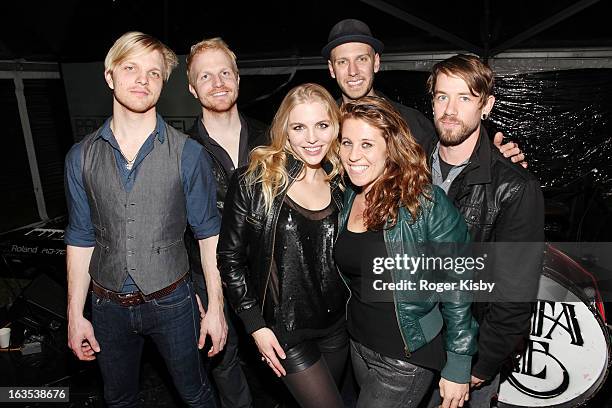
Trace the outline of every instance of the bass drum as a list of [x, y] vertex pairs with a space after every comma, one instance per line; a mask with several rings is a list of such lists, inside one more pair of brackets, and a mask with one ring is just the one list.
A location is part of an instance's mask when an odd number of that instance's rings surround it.
[[498, 408], [535, 407], [557, 407], [562, 408], [577, 407], [583, 405], [599, 391], [606, 379], [610, 365], [610, 336], [604, 321], [603, 304], [599, 297], [596, 283], [589, 273], [561, 251], [548, 246], [538, 292], [538, 299], [532, 310], [531, 332], [527, 346], [514, 370], [500, 386], [498, 401]]

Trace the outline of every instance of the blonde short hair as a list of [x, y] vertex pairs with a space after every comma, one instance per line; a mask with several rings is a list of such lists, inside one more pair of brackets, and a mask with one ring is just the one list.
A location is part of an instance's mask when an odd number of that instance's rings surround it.
[[162, 74], [164, 81], [167, 81], [172, 71], [178, 64], [178, 60], [176, 54], [168, 47], [160, 41], [152, 36], [140, 32], [132, 31], [124, 34], [117, 39], [106, 55], [104, 63], [105, 67], [105, 72], [112, 72], [116, 66], [130, 57], [148, 51], [158, 51], [162, 54], [163, 60]]
[[237, 59], [235, 54], [220, 37], [214, 37], [216, 38], [205, 39], [191, 46], [190, 52], [186, 59], [187, 67], [187, 74], [190, 85], [193, 85], [190, 72], [193, 60], [198, 54], [208, 50], [218, 50], [223, 52], [230, 58], [232, 65], [232, 69], [237, 77], [238, 76]]

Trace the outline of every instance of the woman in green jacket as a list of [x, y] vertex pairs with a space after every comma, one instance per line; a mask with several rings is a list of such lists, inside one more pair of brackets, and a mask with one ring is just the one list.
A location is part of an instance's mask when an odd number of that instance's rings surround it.
[[[422, 282], [430, 278], [433, 283], [441, 278], [425, 268], [411, 268], [409, 263], [402, 261], [409, 257], [449, 254], [443, 243], [466, 243], [470, 239], [465, 222], [441, 189], [431, 185], [425, 154], [412, 137], [406, 123], [389, 102], [377, 97], [366, 97], [342, 105], [340, 158], [353, 187], [346, 190], [335, 250], [336, 262], [351, 291], [347, 309], [348, 326], [351, 337], [351, 357], [356, 377], [361, 389], [357, 407], [417, 407], [431, 382], [437, 369], [441, 371], [440, 389], [444, 408], [461, 406], [468, 399], [471, 359], [476, 350], [476, 324], [470, 312], [470, 302], [457, 290], [417, 292]], [[453, 278], [454, 270], [446, 278]]]

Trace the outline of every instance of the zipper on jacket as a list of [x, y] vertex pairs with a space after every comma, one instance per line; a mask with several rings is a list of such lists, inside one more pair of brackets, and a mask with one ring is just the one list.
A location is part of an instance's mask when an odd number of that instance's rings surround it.
[[[344, 277], [340, 271], [339, 270], [338, 266], [336, 264], [336, 269], [342, 281], [345, 285], [348, 291], [349, 295], [345, 304], [345, 319], [348, 323], [348, 311], [349, 303], [352, 297], [352, 292]], [[340, 228], [338, 228], [338, 233], [337, 231], [336, 237], [334, 241], [334, 248], [335, 248], [337, 240], [340, 234]]]
[[[342, 281], [345, 285], [349, 293], [345, 306], [345, 319], [348, 323], [348, 311], [349, 303], [352, 297], [352, 292], [342, 273], [339, 270], [338, 266], [336, 264], [336, 269]], [[341, 223], [339, 218], [338, 226], [338, 230], [334, 242], [333, 248], [336, 249], [336, 244], [342, 229]], [[343, 210], [342, 206], [339, 206], [339, 211], [338, 215], [340, 219], [342, 216], [342, 210]], [[348, 223], [348, 219], [350, 215], [350, 209], [345, 223], [345, 227]], [[334, 199], [333, 192], [332, 190], [332, 199]], [[352, 202], [351, 205], [352, 207]]]
[[[396, 291], [393, 291], [394, 309], [396, 320], [398, 324], [398, 328], [401, 336], [404, 343], [404, 350], [405, 354], [408, 358], [411, 357], [411, 352], [405, 337], [400, 321], [398, 313], [398, 307], [396, 295]], [[385, 243], [386, 245], [389, 240], [388, 233], [389, 229], [385, 230], [384, 229]], [[391, 272], [390, 274], [392, 282], [395, 283], [394, 274]], [[389, 252], [387, 247], [387, 256], [389, 256]]]

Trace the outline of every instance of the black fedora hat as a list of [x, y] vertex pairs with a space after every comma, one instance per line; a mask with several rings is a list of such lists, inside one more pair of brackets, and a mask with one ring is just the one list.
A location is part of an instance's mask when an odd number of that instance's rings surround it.
[[355, 42], [366, 43], [373, 47], [376, 53], [382, 53], [384, 45], [381, 41], [373, 37], [369, 27], [362, 21], [354, 19], [345, 19], [333, 26], [328, 37], [328, 43], [321, 51], [323, 57], [329, 60], [332, 49], [344, 43]]

